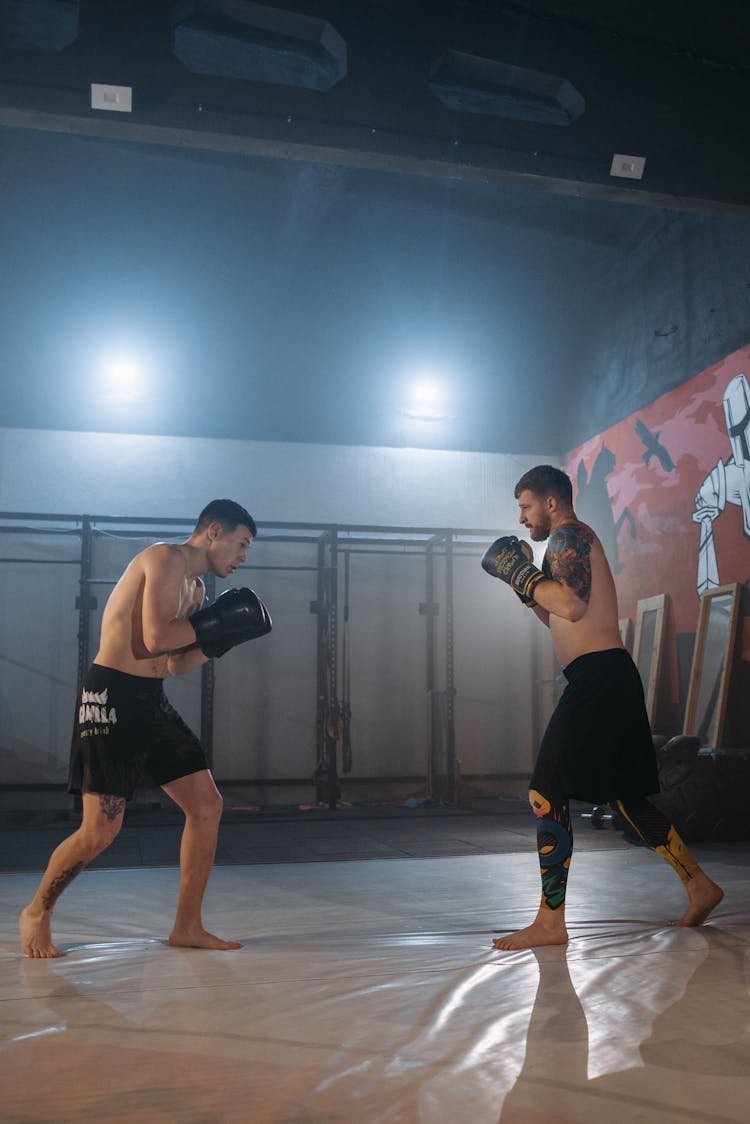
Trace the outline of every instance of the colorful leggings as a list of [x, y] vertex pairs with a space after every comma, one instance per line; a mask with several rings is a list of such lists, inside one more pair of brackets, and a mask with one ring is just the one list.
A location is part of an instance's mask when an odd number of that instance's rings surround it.
[[[564, 905], [567, 879], [573, 848], [573, 837], [567, 798], [549, 798], [532, 789], [529, 794], [530, 803], [537, 820], [537, 842], [541, 872], [543, 905], [554, 910]], [[699, 869], [697, 864], [674, 827], [646, 797], [630, 797], [615, 802], [619, 812], [642, 842], [661, 856], [676, 872], [684, 883], [689, 882]]]

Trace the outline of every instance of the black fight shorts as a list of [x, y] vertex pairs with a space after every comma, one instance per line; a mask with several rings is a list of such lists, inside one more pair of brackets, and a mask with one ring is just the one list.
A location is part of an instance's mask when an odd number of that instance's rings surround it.
[[541, 745], [529, 788], [555, 800], [574, 798], [595, 803], [607, 803], [619, 798], [651, 795], [659, 791], [656, 757], [639, 673], [629, 654], [624, 649], [612, 649], [581, 655], [562, 670], [568, 684], [550, 720]]
[[182, 777], [208, 768], [204, 752], [199, 741], [165, 697], [162, 679], [135, 676], [93, 663], [86, 676], [76, 714], [71, 749], [68, 791], [72, 793], [94, 793], [131, 799], [136, 788], [152, 788], [161, 786]]

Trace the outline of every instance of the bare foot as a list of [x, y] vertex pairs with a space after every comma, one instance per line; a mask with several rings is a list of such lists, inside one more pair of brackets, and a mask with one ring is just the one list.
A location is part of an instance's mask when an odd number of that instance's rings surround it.
[[672, 924], [678, 927], [694, 927], [703, 924], [713, 910], [722, 900], [724, 896], [723, 890], [706, 875], [703, 871], [699, 871], [686, 885], [689, 901], [688, 908], [682, 918]]
[[19, 928], [22, 952], [29, 958], [57, 958], [61, 955], [52, 942], [51, 931], [51, 915], [47, 910], [37, 914], [32, 912], [30, 907], [26, 907], [19, 916]]
[[197, 948], [213, 950], [235, 950], [242, 947], [241, 942], [226, 941], [208, 932], [200, 926], [189, 930], [173, 930], [167, 942], [171, 947], [192, 948]]
[[533, 923], [529, 926], [503, 937], [494, 938], [492, 942], [493, 948], [500, 951], [508, 951], [532, 948], [547, 945], [565, 945], [568, 941], [568, 934], [565, 924], [564, 915], [561, 909], [559, 917], [556, 912], [545, 910], [539, 913]]

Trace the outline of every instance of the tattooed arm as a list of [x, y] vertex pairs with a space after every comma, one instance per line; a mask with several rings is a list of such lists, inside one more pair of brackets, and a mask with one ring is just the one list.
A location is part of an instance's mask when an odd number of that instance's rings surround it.
[[549, 624], [549, 614], [574, 622], [582, 619], [587, 612], [591, 589], [591, 566], [590, 555], [593, 535], [589, 528], [581, 524], [571, 523], [556, 528], [550, 535], [543, 565], [543, 571], [550, 581], [538, 583], [534, 595], [540, 609], [548, 615], [546, 621], [542, 613], [536, 613], [544, 623]]

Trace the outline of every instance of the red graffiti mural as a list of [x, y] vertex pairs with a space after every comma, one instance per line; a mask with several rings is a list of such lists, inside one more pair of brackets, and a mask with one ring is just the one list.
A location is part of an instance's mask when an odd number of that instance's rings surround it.
[[[750, 576], [750, 344], [573, 450], [564, 460], [575, 485], [577, 513], [599, 533], [615, 574], [621, 616], [635, 621], [637, 600], [665, 592], [671, 596], [672, 628], [681, 633], [694, 633], [698, 619], [699, 590], [730, 582], [746, 583]], [[750, 659], [750, 634], [743, 643], [743, 658]]]

